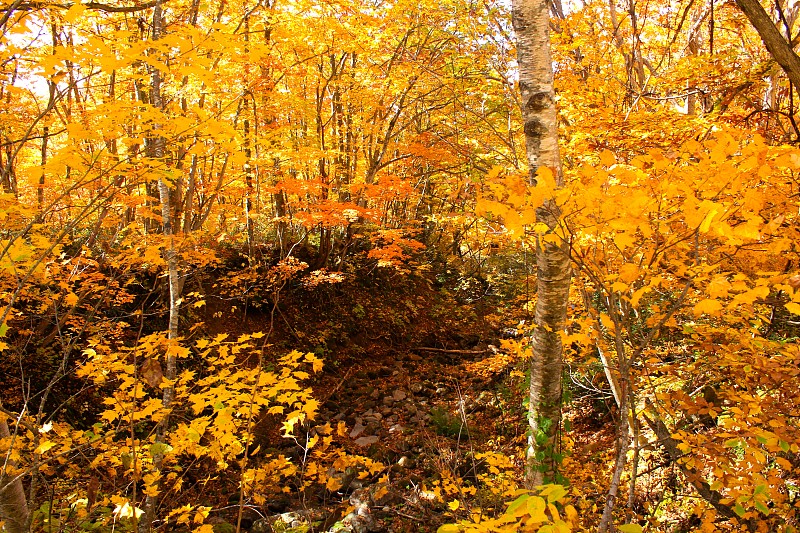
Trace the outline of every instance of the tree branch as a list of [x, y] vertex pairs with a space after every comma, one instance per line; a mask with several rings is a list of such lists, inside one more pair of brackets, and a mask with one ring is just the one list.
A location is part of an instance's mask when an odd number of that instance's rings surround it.
[[785, 72], [795, 87], [800, 87], [800, 58], [794, 51], [791, 46], [782, 35], [772, 20], [761, 5], [758, 0], [736, 0], [736, 4], [747, 17], [760, 36], [770, 54]]
[[[83, 3], [79, 3], [87, 9], [101, 11], [109, 13], [130, 13], [145, 10], [154, 7], [156, 3], [155, 1], [150, 1], [143, 4], [131, 6], [114, 6], [93, 1]], [[34, 10], [48, 8], [70, 9], [76, 5], [76, 3], [64, 3], [60, 4], [41, 1], [34, 1], [30, 2], [15, 2], [11, 6], [0, 8], [7, 12], [10, 10]]]

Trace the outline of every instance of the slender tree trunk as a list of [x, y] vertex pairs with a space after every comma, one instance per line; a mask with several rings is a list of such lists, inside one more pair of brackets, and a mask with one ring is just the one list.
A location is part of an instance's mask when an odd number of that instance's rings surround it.
[[611, 482], [607, 495], [603, 513], [598, 528], [598, 533], [606, 533], [612, 525], [613, 512], [622, 477], [627, 461], [627, 454], [630, 443], [630, 429], [629, 418], [630, 400], [628, 386], [628, 379], [624, 376], [629, 376], [629, 370], [624, 368], [621, 372], [623, 377], [620, 389], [619, 417], [617, 427], [617, 444], [616, 448], [617, 454]]
[[[29, 512], [23, 484], [21, 478], [14, 479], [13, 475], [9, 474], [9, 467], [15, 466], [6, 455], [0, 464], [0, 516], [5, 522], [5, 532], [10, 533], [25, 533], [28, 529]], [[10, 438], [10, 431], [4, 414], [0, 416], [0, 439]]]
[[[178, 340], [180, 301], [182, 287], [179, 275], [177, 250], [175, 245], [170, 184], [162, 177], [159, 177], [157, 183], [158, 192], [161, 209], [163, 233], [167, 240], [167, 245], [164, 254], [168, 270], [169, 292], [169, 311], [168, 338], [171, 344]], [[162, 404], [167, 413], [157, 425], [155, 437], [156, 443], [162, 443], [169, 424], [169, 412], [174, 396], [174, 389], [171, 384], [163, 388]], [[155, 133], [148, 141], [148, 154], [153, 164], [164, 164], [165, 148], [165, 139], [158, 131], [157, 124], [154, 128]], [[158, 68], [153, 67], [151, 73], [151, 104], [158, 109], [164, 109], [164, 104], [161, 92], [162, 75]], [[145, 515], [138, 528], [140, 532], [151, 530], [158, 498], [148, 495], [145, 502]], [[162, 4], [161, 0], [157, 0], [154, 7], [152, 41], [160, 40], [163, 31]], [[175, 379], [177, 369], [176, 356], [169, 350], [166, 357], [165, 379], [171, 381]], [[162, 453], [156, 453], [153, 458], [154, 468], [160, 471], [164, 458]]]
[[[44, 210], [44, 198], [45, 178], [47, 159], [47, 149], [49, 134], [49, 129], [46, 125], [43, 129], [43, 133], [41, 149], [41, 174], [39, 180], [39, 186], [37, 190], [37, 202], [40, 216], [43, 216]], [[54, 93], [51, 89], [51, 95]]]
[[[249, 105], [252, 95], [248, 93], [244, 95], [243, 100], [244, 109], [243, 134], [243, 145], [245, 158], [244, 169], [246, 186], [246, 190], [244, 203], [246, 224], [246, 229], [248, 237], [248, 256], [251, 263], [254, 259], [253, 255], [254, 245], [254, 232], [252, 216], [252, 211], [253, 207], [252, 200], [254, 189], [253, 185], [252, 166], [252, 154], [250, 134], [250, 128]], [[249, 19], [249, 15], [246, 15], [244, 20], [245, 32], [244, 36], [245, 44], [245, 57], [249, 57], [249, 38], [250, 32]], [[250, 65], [247, 61], [245, 64], [245, 86], [249, 86], [249, 77]], [[255, 104], [253, 112], [255, 113]]]
[[[526, 482], [530, 487], [556, 479], [558, 462], [558, 438], [561, 421], [562, 340], [561, 333], [564, 328], [571, 276], [570, 261], [566, 241], [552, 237], [558, 225], [559, 209], [554, 201], [549, 200], [537, 210], [537, 219], [551, 229], [545, 237], [537, 242], [537, 284], [538, 296], [535, 309], [529, 409], [530, 432], [527, 453]], [[557, 186], [563, 186], [563, 180], [557, 135], [557, 119], [554, 96], [552, 62], [550, 50], [548, 4], [546, 0], [512, 0], [512, 23], [516, 34], [526, 149], [530, 172], [530, 184], [535, 185], [539, 168], [547, 168], [554, 175]]]

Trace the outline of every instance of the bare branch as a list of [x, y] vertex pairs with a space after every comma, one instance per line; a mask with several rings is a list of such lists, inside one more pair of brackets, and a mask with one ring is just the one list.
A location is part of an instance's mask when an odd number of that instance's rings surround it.
[[[155, 6], [156, 2], [154, 1], [147, 2], [143, 4], [131, 6], [114, 6], [92, 1], [91, 2], [79, 3], [87, 9], [101, 11], [109, 13], [128, 13], [146, 10]], [[28, 2], [23, 2], [17, 1], [9, 6], [5, 6], [1, 8], [8, 15], [15, 10], [19, 10], [30, 11], [48, 8], [69, 9], [78, 4], [74, 3], [54, 3], [38, 1]]]

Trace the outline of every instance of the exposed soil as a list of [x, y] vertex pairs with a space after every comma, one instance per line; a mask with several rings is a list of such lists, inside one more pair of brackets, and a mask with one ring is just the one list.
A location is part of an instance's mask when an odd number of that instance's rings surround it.
[[[270, 330], [274, 354], [290, 349], [311, 350], [325, 358], [325, 369], [313, 380], [314, 397], [321, 403], [317, 418], [307, 429], [314, 435], [314, 426], [345, 424], [346, 429], [335, 440], [338, 451], [382, 464], [372, 471], [357, 459], [343, 468], [332, 463], [327, 473], [342, 483], [335, 491], [312, 485], [301, 490], [296, 483], [261, 505], [248, 498], [242, 527], [260, 532], [282, 512], [284, 519], [315, 531], [329, 531], [333, 524], [347, 516], [343, 531], [434, 532], [440, 524], [468, 516], [470, 509], [499, 510], [508, 499], [502, 491], [520, 480], [526, 427], [523, 399], [525, 395], [524, 361], [500, 347], [501, 327], [487, 302], [459, 302], [425, 278], [400, 276], [392, 283], [322, 285], [310, 290], [297, 286], [278, 295], [278, 304], [249, 301], [246, 312], [240, 307], [231, 315], [228, 300], [209, 298], [203, 312], [205, 334], [212, 336], [222, 332], [233, 335]], [[613, 439], [589, 407], [572, 411], [572, 430], [568, 464], [601, 466], [600, 455], [613, 448]], [[301, 465], [311, 460], [305, 446], [308, 436], [292, 439], [282, 436], [278, 417], [263, 419], [256, 428], [255, 443], [268, 452], [262, 459], [282, 453]], [[214, 503], [220, 523], [236, 523], [237, 512], [230, 503], [238, 493], [234, 479], [229, 485], [228, 507], [223, 500]], [[508, 461], [499, 469], [490, 466], [482, 455], [485, 451], [501, 454]], [[360, 504], [370, 512], [366, 521], [352, 520]], [[586, 502], [599, 497], [588, 489]]]

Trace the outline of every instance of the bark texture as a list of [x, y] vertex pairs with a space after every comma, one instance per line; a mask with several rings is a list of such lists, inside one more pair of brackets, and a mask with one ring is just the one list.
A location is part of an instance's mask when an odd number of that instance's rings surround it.
[[[537, 295], [531, 376], [529, 414], [530, 433], [527, 452], [526, 483], [532, 487], [555, 479], [558, 465], [558, 438], [561, 421], [562, 340], [561, 335], [565, 322], [571, 274], [567, 245], [552, 234], [558, 226], [559, 210], [554, 201], [548, 201], [537, 210], [537, 220], [549, 226], [550, 232], [537, 243]], [[557, 118], [550, 47], [549, 13], [547, 0], [514, 0], [512, 4], [512, 22], [516, 35], [526, 150], [530, 172], [529, 183], [535, 185], [537, 172], [542, 166], [551, 170], [559, 187], [563, 185], [557, 130]]]
[[736, 4], [747, 17], [760, 36], [770, 54], [785, 72], [795, 87], [800, 87], [800, 58], [794, 51], [791, 45], [783, 36], [758, 0], [736, 0]]
[[[179, 318], [182, 287], [174, 236], [176, 229], [173, 225], [172, 210], [172, 193], [170, 185], [163, 177], [159, 177], [157, 182], [162, 218], [163, 232], [169, 243], [164, 251], [164, 258], [167, 264], [169, 285], [169, 311], [168, 338], [171, 342], [177, 342], [179, 335]], [[162, 443], [170, 420], [169, 412], [174, 398], [174, 386], [168, 385], [163, 388], [162, 405], [166, 412], [156, 428], [155, 443]], [[160, 125], [154, 125], [154, 134], [148, 141], [148, 156], [152, 161], [163, 163], [166, 150], [166, 139], [159, 133]], [[162, 73], [154, 66], [151, 71], [150, 89], [151, 93], [151, 104], [158, 109], [165, 109], [161, 88], [162, 84]], [[143, 519], [137, 524], [140, 533], [152, 530], [157, 504], [157, 497], [148, 495], [145, 500]], [[152, 31], [152, 42], [158, 41], [162, 37], [163, 27], [162, 0], [157, 0], [154, 7]], [[166, 368], [163, 377], [170, 381], [175, 379], [177, 371], [176, 357], [172, 352], [166, 354]], [[153, 455], [153, 465], [156, 470], [161, 470], [164, 458], [162, 452]]]
[[[5, 521], [5, 532], [10, 533], [25, 533], [28, 529], [29, 512], [22, 480], [9, 474], [9, 468], [14, 466], [6, 455], [0, 465], [0, 519]], [[0, 439], [10, 438], [10, 433], [7, 422], [4, 416], [0, 414]]]

